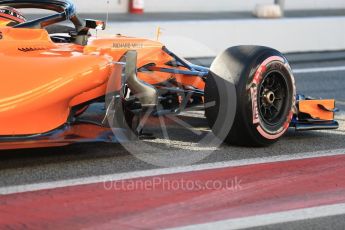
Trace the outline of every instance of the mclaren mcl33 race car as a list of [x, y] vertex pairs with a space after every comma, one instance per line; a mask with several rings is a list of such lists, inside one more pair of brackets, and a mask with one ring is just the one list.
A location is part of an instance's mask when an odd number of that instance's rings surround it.
[[[196, 65], [176, 55], [160, 42], [120, 35], [99, 37], [91, 35], [92, 30], [105, 29], [105, 22], [78, 17], [74, 4], [67, 0], [0, 0], [0, 57], [2, 77], [0, 87], [0, 149], [32, 148], [58, 146], [86, 142], [117, 142], [116, 134], [117, 130], [127, 130], [140, 137], [143, 127], [140, 122], [145, 114], [152, 116], [171, 114], [175, 115], [195, 107], [205, 109], [205, 117], [215, 136], [228, 144], [247, 146], [267, 146], [274, 143], [282, 137], [290, 127], [300, 130], [337, 129], [339, 124], [334, 120], [335, 100], [319, 100], [297, 95], [292, 71], [286, 58], [279, 52], [271, 48], [258, 46], [238, 46], [227, 49], [216, 58], [210, 68]], [[52, 11], [51, 15], [29, 21], [20, 12], [22, 8], [34, 8]], [[95, 103], [104, 104], [103, 109], [88, 111]], [[68, 21], [73, 27], [64, 26]]]

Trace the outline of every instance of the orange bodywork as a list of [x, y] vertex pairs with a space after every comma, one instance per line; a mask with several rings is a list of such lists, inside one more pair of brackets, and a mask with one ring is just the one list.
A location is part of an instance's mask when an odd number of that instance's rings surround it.
[[[52, 42], [46, 30], [40, 29], [24, 29], [4, 27], [0, 29], [1, 34], [0, 41], [0, 61], [2, 65], [0, 99], [0, 136], [27, 135], [43, 133], [53, 130], [66, 123], [72, 107], [102, 96], [106, 93], [108, 81], [114, 70], [114, 62], [119, 61], [128, 50], [136, 50], [138, 54], [138, 67], [153, 63], [160, 67], [169, 67], [165, 64], [173, 59], [162, 50], [163, 45], [158, 42], [140, 39], [117, 36], [105, 38], [91, 38], [87, 46]], [[204, 89], [204, 82], [198, 77], [186, 77], [182, 75], [157, 72], [145, 72], [137, 74], [139, 78], [151, 84], [163, 82], [173, 77], [178, 82], [185, 85], [190, 85], [200, 89]]]

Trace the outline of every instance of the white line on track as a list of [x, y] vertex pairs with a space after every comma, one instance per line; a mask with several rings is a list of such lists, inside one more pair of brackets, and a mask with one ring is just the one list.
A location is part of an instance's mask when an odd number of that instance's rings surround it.
[[193, 225], [184, 227], [176, 228], [172, 228], [175, 230], [193, 230], [216, 229], [221, 230], [242, 229], [249, 228], [266, 226], [276, 224], [285, 223], [309, 219], [313, 219], [338, 215], [345, 214], [345, 204], [337, 204], [335, 205], [330, 205], [311, 208], [301, 209], [295, 210], [262, 215], [240, 218], [208, 223], [204, 224]]
[[341, 101], [336, 101], [336, 104], [339, 105], [344, 105], [345, 107], [345, 102]]
[[293, 69], [293, 71], [295, 74], [308, 73], [313, 73], [326, 72], [330, 72], [345, 71], [345, 66], [335, 66], [333, 67], [325, 67], [309, 68], [297, 69]]
[[212, 169], [216, 169], [249, 165], [252, 165], [264, 163], [270, 163], [295, 160], [329, 156], [344, 155], [345, 153], [345, 149], [337, 149], [335, 150], [329, 150], [310, 152], [283, 155], [279, 156], [266, 157], [247, 159], [236, 160], [232, 161], [211, 163], [187, 166], [171, 168], [166, 168], [132, 172], [127, 173], [115, 174], [100, 176], [89, 177], [42, 183], [22, 185], [3, 187], [0, 188], [0, 195], [5, 195], [51, 189], [90, 184], [132, 179], [173, 174], [178, 173], [193, 172]]

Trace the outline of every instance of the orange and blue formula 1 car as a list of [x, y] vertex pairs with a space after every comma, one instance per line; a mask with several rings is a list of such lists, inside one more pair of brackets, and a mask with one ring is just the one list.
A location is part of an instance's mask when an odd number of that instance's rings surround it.
[[[286, 58], [279, 52], [271, 48], [255, 46], [240, 46], [229, 48], [216, 58], [210, 68], [195, 65], [176, 55], [159, 42], [119, 35], [104, 37], [93, 37], [90, 32], [93, 29], [105, 29], [105, 22], [79, 18], [72, 2], [59, 0], [0, 0], [0, 56], [1, 68], [0, 101], [0, 149], [34, 148], [39, 147], [59, 146], [84, 142], [114, 142], [119, 141], [114, 133], [120, 129], [127, 129], [140, 136], [143, 128], [140, 122], [143, 113], [149, 111], [152, 116], [179, 113], [196, 106], [204, 108], [206, 118], [215, 135], [226, 143], [247, 146], [268, 146], [282, 137], [291, 126], [299, 130], [338, 129], [338, 123], [334, 120], [335, 100], [316, 100], [297, 95], [293, 74]], [[28, 22], [19, 10], [24, 8], [35, 8], [53, 11], [51, 15]], [[57, 24], [68, 21], [73, 24], [73, 28]], [[103, 104], [102, 108], [89, 111], [94, 104]]]

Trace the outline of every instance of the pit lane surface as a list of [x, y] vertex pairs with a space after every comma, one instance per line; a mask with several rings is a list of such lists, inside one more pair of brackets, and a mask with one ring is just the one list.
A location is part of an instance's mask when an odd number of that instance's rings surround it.
[[[157, 168], [141, 161], [131, 155], [121, 145], [97, 144], [88, 144], [50, 149], [2, 151], [0, 165], [0, 188], [5, 188], [11, 186], [33, 184], [45, 182], [60, 181], [93, 176], [133, 172]], [[345, 149], [344, 135], [345, 131], [344, 123], [345, 119], [344, 113], [339, 113], [338, 118], [341, 125], [341, 129], [334, 131], [320, 131], [301, 133], [297, 133], [292, 130], [277, 144], [269, 148], [252, 149], [226, 146], [222, 146], [211, 155], [197, 164], [224, 162], [238, 160], [249, 161], [254, 158], [287, 156], [295, 154], [305, 154], [317, 151], [314, 155], [322, 154], [335, 149]], [[345, 66], [345, 61], [335, 61], [324, 63], [297, 63], [292, 66], [296, 71], [296, 80], [298, 91], [311, 96], [328, 98], [333, 97], [338, 100], [338, 106], [341, 110], [345, 110], [345, 82], [344, 78], [345, 70], [337, 67]], [[172, 130], [178, 134], [170, 134], [171, 142], [185, 150], [186, 155], [192, 149], [193, 137], [188, 133]], [[193, 123], [197, 127], [202, 128], [208, 126], [203, 119], [186, 117], [186, 121]], [[315, 223], [311, 220], [299, 224], [294, 222], [295, 229], [302, 229], [305, 224]], [[321, 67], [335, 67], [332, 71], [312, 70]], [[324, 226], [325, 222], [313, 219], [318, 222], [317, 226], [321, 229], [330, 226]], [[158, 145], [163, 139], [157, 139]]]

